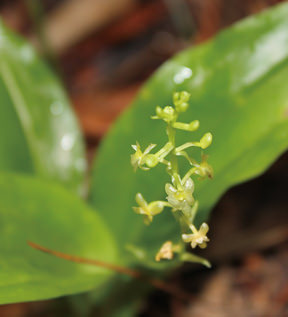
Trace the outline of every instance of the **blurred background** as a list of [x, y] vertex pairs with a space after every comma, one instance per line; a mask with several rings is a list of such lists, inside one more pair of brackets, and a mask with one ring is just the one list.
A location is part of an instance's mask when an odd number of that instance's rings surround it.
[[[0, 18], [11, 28], [31, 41], [62, 80], [84, 133], [87, 146], [87, 156], [90, 162], [97, 150], [97, 146], [111, 124], [131, 102], [145, 80], [166, 60], [185, 48], [208, 40], [224, 28], [245, 17], [258, 12], [281, 1], [275, 0], [80, 0], [0, 0]], [[211, 223], [213, 243], [207, 250], [206, 256], [215, 264], [211, 271], [190, 265], [185, 265], [170, 277], [170, 282], [175, 283], [195, 296], [195, 301], [186, 305], [159, 291], [155, 291], [143, 303], [138, 316], [225, 316], [288, 316], [288, 254], [287, 250], [288, 232], [288, 220], [286, 191], [288, 187], [287, 153], [281, 157], [264, 176], [229, 191], [221, 200], [212, 215]], [[59, 299], [53, 301], [8, 305], [0, 307], [0, 316], [74, 316], [75, 310], [69, 299]]]

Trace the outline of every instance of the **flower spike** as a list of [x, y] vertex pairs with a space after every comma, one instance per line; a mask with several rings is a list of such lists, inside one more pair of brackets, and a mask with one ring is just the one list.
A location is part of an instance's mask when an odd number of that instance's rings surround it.
[[[208, 266], [208, 261], [192, 254], [188, 254], [183, 246], [183, 242], [190, 243], [192, 248], [200, 247], [205, 248], [209, 240], [207, 234], [209, 228], [207, 224], [203, 222], [198, 231], [193, 223], [198, 211], [198, 201], [193, 197], [195, 184], [194, 186], [193, 176], [197, 176], [201, 179], [207, 177], [212, 178], [213, 174], [213, 170], [207, 161], [207, 155], [202, 154], [202, 160], [199, 164], [188, 152], [190, 148], [199, 148], [202, 152], [212, 144], [212, 134], [209, 132], [204, 134], [199, 141], [192, 141], [176, 146], [175, 137], [177, 130], [192, 132], [198, 130], [200, 125], [199, 120], [194, 120], [187, 123], [178, 121], [179, 115], [188, 109], [190, 94], [185, 91], [173, 93], [173, 102], [174, 106], [156, 107], [156, 115], [152, 116], [152, 119], [162, 119], [167, 125], [166, 131], [168, 138], [166, 144], [157, 152], [153, 154], [150, 152], [155, 148], [156, 144], [151, 144], [142, 152], [140, 146], [137, 141], [132, 147], [135, 151], [131, 156], [131, 163], [135, 171], [139, 168], [144, 170], [148, 170], [160, 163], [166, 165], [166, 170], [171, 178], [171, 182], [165, 184], [166, 197], [166, 201], [159, 200], [148, 203], [139, 192], [136, 196], [136, 200], [138, 206], [132, 208], [136, 213], [142, 215], [146, 224], [150, 224], [155, 216], [163, 212], [165, 207], [169, 207], [180, 224], [181, 228], [183, 232], [181, 236], [182, 240], [181, 244], [173, 245], [172, 241], [168, 241], [164, 243], [156, 255], [155, 260], [159, 261], [163, 259], [170, 260], [174, 257], [174, 253], [177, 253], [180, 260], [186, 260], [198, 262]], [[189, 163], [189, 170], [181, 177], [178, 166], [178, 161], [180, 157], [184, 157]], [[185, 233], [190, 229], [193, 233]]]

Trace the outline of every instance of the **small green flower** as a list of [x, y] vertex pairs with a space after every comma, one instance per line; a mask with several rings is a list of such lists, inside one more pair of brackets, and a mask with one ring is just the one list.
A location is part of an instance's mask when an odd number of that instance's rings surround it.
[[177, 210], [181, 210], [185, 212], [189, 212], [191, 209], [191, 207], [194, 202], [193, 194], [194, 188], [194, 183], [192, 179], [188, 178], [186, 181], [176, 188], [172, 185], [168, 183], [166, 184], [165, 189], [166, 192], [168, 196], [167, 197], [168, 202], [169, 202], [175, 211]]
[[[144, 170], [149, 170], [149, 167], [145, 167], [144, 165], [146, 164], [147, 157], [149, 153], [156, 145], [157, 144], [150, 144], [142, 153], [141, 148], [138, 142], [136, 142], [136, 145], [132, 145], [132, 147], [135, 151], [135, 153], [131, 155], [131, 163], [134, 169], [134, 171], [136, 171], [138, 167]], [[151, 156], [150, 154], [149, 156]]]
[[203, 222], [198, 231], [193, 224], [189, 226], [192, 231], [192, 234], [182, 234], [182, 238], [184, 242], [189, 243], [191, 243], [191, 247], [194, 248], [198, 245], [201, 248], [206, 248], [207, 244], [208, 241], [209, 243], [209, 240], [207, 236], [207, 232], [209, 231], [209, 228], [207, 224]]
[[141, 193], [137, 193], [136, 195], [136, 199], [135, 199], [139, 207], [133, 207], [133, 209], [136, 213], [144, 216], [144, 220], [145, 224], [150, 224], [152, 221], [154, 216], [162, 212], [165, 206], [170, 206], [167, 202], [159, 201], [154, 201], [148, 204], [146, 200], [144, 198]]

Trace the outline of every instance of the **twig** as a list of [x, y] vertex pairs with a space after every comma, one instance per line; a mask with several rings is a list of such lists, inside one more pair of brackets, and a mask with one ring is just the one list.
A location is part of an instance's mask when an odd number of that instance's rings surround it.
[[129, 276], [148, 283], [156, 288], [161, 290], [174, 296], [181, 300], [190, 302], [193, 298], [193, 296], [176, 288], [172, 285], [161, 280], [152, 278], [145, 275], [139, 271], [134, 270], [129, 268], [120, 266], [110, 263], [98, 260], [84, 258], [68, 254], [53, 250], [47, 248], [30, 241], [27, 241], [27, 244], [31, 247], [37, 250], [44, 252], [62, 259], [76, 263], [82, 264], [86, 264], [95, 266], [100, 267], [111, 270], [115, 272]]
[[[135, 0], [100, 0], [96, 1], [90, 0], [83, 0], [81, 1], [75, 0], [65, 1], [58, 6], [52, 13], [50, 13], [45, 23], [45, 28], [46, 38], [51, 48], [55, 54], [61, 53], [84, 37], [89, 35], [89, 34], [98, 30], [118, 17], [124, 14], [135, 6]], [[38, 44], [36, 39], [34, 37], [34, 41], [36, 45]]]

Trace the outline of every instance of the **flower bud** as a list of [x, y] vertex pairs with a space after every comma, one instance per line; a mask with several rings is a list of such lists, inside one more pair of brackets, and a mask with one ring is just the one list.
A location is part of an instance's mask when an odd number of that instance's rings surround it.
[[156, 109], [156, 116], [153, 116], [150, 118], [155, 119], [161, 119], [167, 122], [170, 122], [174, 120], [175, 118], [175, 111], [173, 107], [169, 106], [166, 106], [163, 110], [161, 107], [157, 106]]
[[189, 127], [189, 131], [194, 131], [198, 129], [200, 125], [199, 120], [195, 120], [191, 122], [190, 121]]
[[175, 111], [173, 107], [169, 106], [166, 106], [163, 110], [162, 115], [165, 120], [166, 118], [166, 121], [171, 121], [173, 120], [175, 115]]
[[188, 104], [188, 100], [189, 102], [190, 95], [188, 92], [184, 91], [182, 92], [178, 92], [174, 93], [173, 98], [174, 103], [175, 107], [178, 112], [185, 112], [187, 109], [189, 105]]
[[202, 149], [205, 149], [211, 145], [212, 141], [212, 135], [211, 133], [207, 133], [201, 138], [200, 143], [200, 145]]

